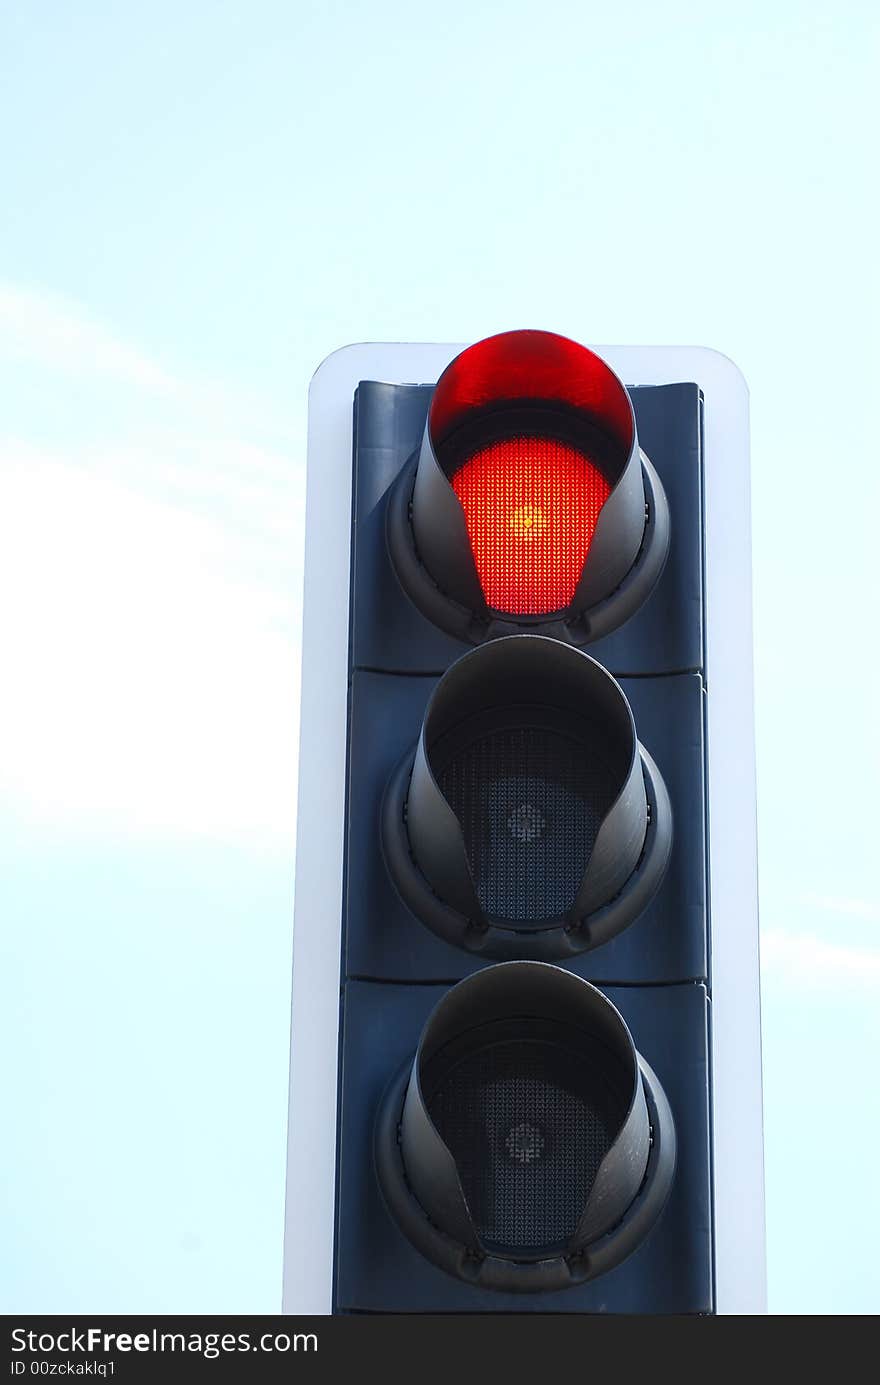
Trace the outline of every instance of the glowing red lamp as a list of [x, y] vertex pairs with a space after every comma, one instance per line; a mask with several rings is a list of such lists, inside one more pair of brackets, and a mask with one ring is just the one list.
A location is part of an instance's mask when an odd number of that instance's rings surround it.
[[668, 514], [660, 482], [639, 449], [632, 403], [623, 383], [595, 352], [563, 337], [541, 331], [516, 331], [485, 339], [453, 359], [436, 384], [419, 457], [401, 476], [389, 508], [388, 544], [397, 574], [414, 603], [436, 624], [472, 644], [516, 628], [548, 628], [581, 645], [615, 628], [641, 604], [660, 575], [668, 546]]

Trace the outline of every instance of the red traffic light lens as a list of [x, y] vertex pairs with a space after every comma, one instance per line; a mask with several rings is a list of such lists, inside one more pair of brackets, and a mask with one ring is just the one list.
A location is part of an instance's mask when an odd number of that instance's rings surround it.
[[469, 455], [450, 481], [464, 511], [470, 543], [487, 606], [516, 615], [541, 615], [560, 610], [571, 602], [587, 556], [598, 516], [611, 488], [605, 476], [582, 450], [553, 438], [521, 435], [490, 443]]
[[477, 576], [487, 608], [511, 616], [543, 616], [567, 610], [575, 598], [601, 510], [634, 448], [635, 434], [632, 408], [624, 387], [602, 359], [581, 345], [546, 331], [516, 331], [487, 339], [463, 351], [440, 377], [430, 406], [429, 431], [436, 456], [463, 510]]
[[639, 447], [632, 400], [611, 367], [591, 350], [552, 333], [528, 330], [501, 334], [469, 346], [451, 361], [434, 388], [420, 448], [399, 474], [389, 494], [386, 516], [387, 550], [400, 585], [420, 613], [457, 640], [476, 645], [514, 628], [543, 629], [578, 646], [598, 640], [623, 624], [645, 601], [662, 573], [669, 545], [668, 509], [660, 480]]

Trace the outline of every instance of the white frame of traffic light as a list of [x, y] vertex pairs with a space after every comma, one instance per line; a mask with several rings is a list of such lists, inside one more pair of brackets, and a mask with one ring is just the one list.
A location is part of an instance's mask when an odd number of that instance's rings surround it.
[[[593, 347], [628, 386], [696, 382], [704, 399], [705, 618], [708, 713], [709, 904], [711, 923], [711, 1042], [715, 1283], [716, 1312], [730, 1314], [765, 1312], [766, 1286], [755, 803], [748, 394], [742, 375], [728, 358], [704, 347]], [[353, 422], [353, 395], [363, 379], [418, 384], [434, 382], [465, 345], [377, 343], [346, 346], [325, 359], [313, 377], [309, 397], [307, 493], [299, 781], [293, 960], [290, 1088], [283, 1303], [285, 1313], [331, 1313], [336, 1199], [337, 1101], [347, 725]]]

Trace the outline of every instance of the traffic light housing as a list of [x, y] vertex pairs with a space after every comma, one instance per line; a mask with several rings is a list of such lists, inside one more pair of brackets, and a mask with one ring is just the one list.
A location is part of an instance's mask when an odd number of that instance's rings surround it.
[[606, 363], [590, 350], [550, 332], [510, 332], [478, 343], [453, 359], [433, 390], [419, 453], [402, 469], [391, 490], [387, 514], [388, 549], [401, 585], [416, 607], [438, 627], [474, 644], [506, 632], [535, 628], [582, 645], [621, 625], [647, 598], [662, 572], [669, 545], [669, 510], [658, 474], [640, 449], [631, 397]]
[[600, 664], [566, 644], [533, 634], [492, 639], [454, 662], [431, 694], [416, 747], [399, 765], [384, 796], [381, 836], [389, 875], [414, 917], [451, 942], [485, 958], [563, 959], [606, 942], [641, 914], [657, 891], [669, 858], [672, 836], [672, 809], [659, 769], [638, 741], [632, 714], [622, 689]]
[[[310, 404], [309, 488], [285, 1296], [290, 1311], [708, 1312], [760, 1305], [763, 1268], [751, 731], [746, 414], [740, 376], [715, 353], [618, 352], [619, 363], [549, 333], [520, 332], [468, 348], [347, 348], [318, 372]], [[732, 527], [739, 551], [713, 554], [712, 536]], [[735, 1191], [749, 1195], [751, 1222], [732, 1214]], [[614, 1225], [590, 1215], [599, 1200]]]
[[424, 1258], [465, 1283], [493, 1291], [528, 1295], [558, 1292], [608, 1272], [642, 1244], [665, 1206], [675, 1169], [675, 1126], [658, 1078], [637, 1053], [623, 1017], [601, 991], [558, 967], [513, 961], [479, 971], [447, 992], [432, 1011], [412, 1062], [387, 1089], [377, 1117], [374, 1161], [387, 1206], [405, 1235]]

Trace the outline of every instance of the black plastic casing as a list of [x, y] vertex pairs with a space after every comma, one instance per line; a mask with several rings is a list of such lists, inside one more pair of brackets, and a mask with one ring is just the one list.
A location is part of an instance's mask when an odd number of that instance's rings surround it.
[[389, 1210], [375, 1164], [377, 1124], [388, 1110], [389, 1087], [408, 1076], [426, 1021], [450, 988], [446, 985], [385, 985], [351, 980], [345, 985], [342, 1059], [341, 1130], [338, 1178], [335, 1310], [339, 1312], [484, 1313], [712, 1313], [712, 1236], [708, 1088], [708, 1001], [704, 985], [601, 988], [621, 1013], [642, 1055], [659, 1080], [667, 1097], [676, 1132], [676, 1169], [667, 1204], [643, 1242], [621, 1263], [590, 1281], [541, 1292], [503, 1292], [461, 1280], [420, 1252]]
[[[433, 387], [364, 382], [358, 389], [355, 410], [355, 475], [351, 629], [353, 667], [440, 674], [473, 644], [473, 639], [456, 639], [420, 612], [401, 585], [388, 551], [389, 509], [406, 486], [394, 486], [404, 472], [414, 473]], [[670, 516], [668, 556], [656, 586], [638, 610], [615, 631], [584, 646], [590, 654], [617, 676], [703, 668], [702, 581], [701, 401], [696, 384], [676, 384], [631, 391], [641, 447], [661, 481]], [[541, 631], [555, 636], [561, 632], [548, 628]], [[509, 627], [494, 633], [514, 633]]]
[[[564, 642], [534, 635], [517, 635], [494, 639], [455, 662], [432, 692], [415, 750], [392, 776], [384, 795], [381, 830], [385, 864], [401, 899], [417, 918], [444, 939], [488, 959], [563, 960], [608, 941], [643, 912], [658, 889], [668, 863], [673, 833], [671, 804], [658, 768], [638, 741], [632, 713], [620, 686], [598, 662]], [[478, 897], [460, 824], [435, 777], [437, 747], [474, 719], [497, 723], [504, 716], [564, 724], [568, 732], [614, 766], [614, 801], [607, 805], [576, 894], [560, 915], [518, 922], [486, 913]]]
[[[663, 1087], [637, 1051], [620, 1013], [600, 991], [560, 968], [532, 962], [514, 962], [485, 969], [449, 990], [432, 1012], [423, 1030], [412, 1066], [393, 1080], [381, 1103], [375, 1131], [375, 1163], [386, 1206], [406, 1236], [431, 1263], [481, 1289], [530, 1295], [568, 1289], [612, 1270], [644, 1242], [665, 1207], [675, 1170], [675, 1127]], [[455, 1159], [431, 1118], [423, 1090], [423, 1076], [446, 1045], [477, 1040], [501, 1020], [509, 1033], [526, 1037], [535, 1024], [590, 1036], [592, 1058], [612, 1063], [624, 1089], [624, 1115], [598, 1169], [578, 1221], [564, 1245], [513, 1254], [482, 1242], [464, 1196]]]
[[631, 707], [639, 742], [667, 789], [675, 829], [663, 882], [636, 920], [588, 950], [552, 960], [600, 986], [624, 1016], [646, 1071], [655, 1073], [668, 1101], [676, 1133], [678, 1164], [668, 1204], [643, 1242], [617, 1266], [568, 1287], [518, 1293], [456, 1278], [417, 1250], [387, 1206], [375, 1165], [377, 1121], [394, 1122], [394, 1089], [403, 1092], [426, 1020], [453, 983], [491, 964], [493, 959], [425, 927], [408, 906], [383, 850], [382, 817], [396, 778], [406, 784], [429, 699], [442, 675], [475, 641], [455, 638], [426, 618], [402, 589], [388, 550], [389, 506], [414, 469], [433, 387], [365, 382], [356, 394], [352, 544], [351, 665], [341, 1007], [342, 1020], [335, 1312], [711, 1312], [713, 1307], [710, 1174], [708, 1029], [709, 923], [707, 919], [702, 546], [701, 406], [698, 387], [685, 384], [631, 390], [640, 442], [661, 482], [669, 513], [669, 557], [652, 593], [621, 627], [583, 647], [619, 680]]

